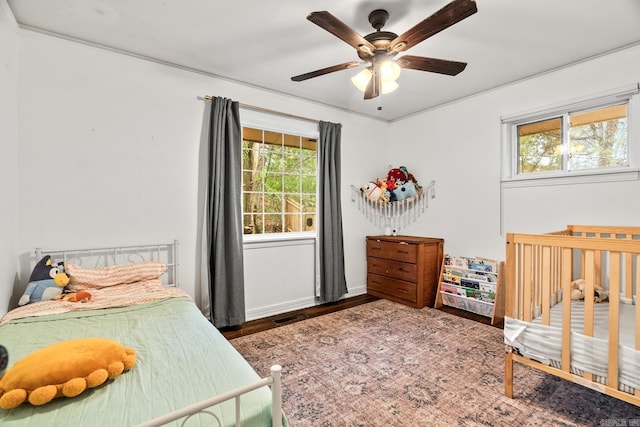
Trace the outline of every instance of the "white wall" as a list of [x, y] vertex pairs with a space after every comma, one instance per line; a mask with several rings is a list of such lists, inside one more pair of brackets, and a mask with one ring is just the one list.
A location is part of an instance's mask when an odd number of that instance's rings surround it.
[[16, 255], [16, 247], [17, 235], [16, 224], [18, 220], [18, 201], [17, 197], [18, 177], [17, 160], [18, 156], [17, 111], [18, 95], [16, 90], [18, 69], [17, 46], [18, 40], [16, 23], [11, 14], [5, 0], [0, 0], [0, 95], [0, 138], [1, 143], [0, 168], [0, 286], [0, 316], [4, 313], [9, 303], [14, 285], [17, 281], [18, 259]]
[[[23, 259], [28, 259], [34, 247], [52, 248], [134, 244], [180, 240], [181, 286], [199, 301], [198, 253], [202, 202], [201, 198], [202, 162], [199, 156], [208, 131], [206, 124], [209, 104], [200, 98], [205, 95], [224, 96], [248, 104], [322, 120], [342, 123], [343, 193], [347, 279], [351, 294], [363, 293], [365, 280], [364, 235], [371, 230], [349, 206], [349, 185], [387, 166], [377, 155], [362, 168], [367, 152], [376, 153], [388, 129], [388, 124], [320, 105], [102, 49], [21, 29], [19, 35], [19, 114], [18, 205], [21, 213], [17, 228], [19, 237], [16, 252]], [[245, 263], [246, 271], [261, 271], [263, 276], [246, 282], [247, 310], [257, 312], [272, 302], [254, 296], [266, 286], [272, 286], [270, 298], [286, 303], [294, 296], [296, 300], [313, 301], [313, 286], [300, 290], [300, 283], [291, 282], [282, 287], [261, 279], [270, 276], [267, 267], [280, 271], [286, 267], [294, 278], [307, 273], [308, 262], [291, 259], [276, 264], [252, 252]], [[22, 265], [24, 286], [31, 266]]]
[[[22, 285], [31, 269], [27, 262], [35, 246], [52, 248], [181, 240], [181, 285], [198, 300], [198, 255], [201, 214], [202, 145], [206, 138], [208, 103], [199, 98], [206, 94], [228, 97], [247, 104], [342, 124], [342, 191], [346, 274], [351, 296], [364, 292], [366, 273], [364, 236], [382, 232], [367, 221], [350, 201], [350, 186], [385, 173], [389, 164], [407, 166], [424, 185], [435, 178], [437, 195], [424, 215], [401, 233], [444, 237], [446, 252], [504, 259], [504, 237], [500, 232], [500, 116], [583, 96], [640, 81], [640, 47], [635, 47], [453, 103], [391, 124], [384, 123], [317, 104], [220, 79], [21, 29], [18, 33], [18, 100], [17, 127], [2, 127], [2, 139], [9, 141], [9, 165], [0, 174], [16, 186], [3, 186], [2, 195], [16, 207], [3, 214], [2, 234], [15, 237], [0, 245], [0, 256], [19, 258]], [[516, 191], [506, 194], [505, 230], [522, 232], [554, 230], [571, 223], [637, 223], [640, 201], [627, 195], [638, 193], [638, 181]], [[247, 312], [263, 315], [313, 302], [313, 287], [291, 280], [284, 284], [272, 279], [267, 269], [291, 269], [291, 278], [309, 278], [309, 261], [289, 259], [291, 253], [305, 254], [309, 251], [283, 248], [266, 253], [256, 249], [246, 250]], [[2, 55], [11, 61], [15, 34], [4, 18], [0, 23]], [[15, 96], [0, 100], [0, 107], [15, 118]], [[16, 73], [3, 69], [0, 85], [11, 87]], [[597, 203], [585, 198], [594, 194], [602, 195]], [[0, 292], [0, 313], [6, 307]], [[12, 144], [18, 134], [20, 144]], [[565, 194], [581, 196], [568, 199]]]
[[[500, 181], [501, 116], [517, 113], [614, 89], [640, 81], [640, 45], [581, 63], [447, 105], [394, 123], [392, 130], [399, 154], [395, 157], [420, 160], [409, 165], [419, 179], [423, 177], [436, 180], [437, 197], [426, 215], [407, 229], [405, 233], [441, 237], [445, 238], [445, 252], [469, 256], [479, 255], [501, 259], [505, 257], [505, 236], [501, 234]], [[640, 214], [640, 181], [504, 189], [504, 232], [536, 233], [558, 230], [569, 224], [638, 225]]]

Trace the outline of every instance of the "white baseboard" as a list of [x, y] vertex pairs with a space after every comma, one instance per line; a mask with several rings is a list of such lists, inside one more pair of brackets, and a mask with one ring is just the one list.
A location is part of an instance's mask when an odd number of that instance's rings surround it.
[[[319, 305], [319, 302], [313, 297], [309, 297], [296, 300], [260, 307], [253, 308], [246, 311], [246, 321], [250, 321], [280, 314]], [[359, 295], [366, 294], [366, 285], [350, 288], [348, 293], [342, 298], [347, 298], [354, 297]]]

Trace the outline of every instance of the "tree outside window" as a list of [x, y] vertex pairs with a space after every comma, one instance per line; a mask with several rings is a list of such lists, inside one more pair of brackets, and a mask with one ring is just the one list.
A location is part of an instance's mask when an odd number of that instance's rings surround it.
[[317, 144], [317, 140], [301, 136], [246, 127], [243, 130], [243, 225], [245, 234], [270, 234], [315, 231], [316, 227]]
[[572, 171], [621, 167], [629, 165], [628, 151], [627, 103], [592, 110], [565, 114], [545, 120], [517, 125], [518, 174], [526, 174], [556, 171]]

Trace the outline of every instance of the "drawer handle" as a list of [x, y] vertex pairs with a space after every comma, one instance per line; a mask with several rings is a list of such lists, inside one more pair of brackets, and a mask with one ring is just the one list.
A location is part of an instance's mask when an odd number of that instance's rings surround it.
[[403, 254], [409, 255], [408, 254], [410, 253], [407, 251], [397, 251], [398, 253]]
[[398, 291], [406, 293], [408, 293], [410, 292], [406, 289], [402, 288], [397, 288]]

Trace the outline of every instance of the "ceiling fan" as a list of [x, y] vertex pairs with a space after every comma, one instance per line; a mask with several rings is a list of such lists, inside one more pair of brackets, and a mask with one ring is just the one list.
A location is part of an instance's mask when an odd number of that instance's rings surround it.
[[[389, 16], [388, 12], [383, 9], [374, 10], [368, 15], [368, 20], [376, 31], [363, 37], [327, 11], [312, 12], [306, 18], [356, 49], [360, 59], [370, 65], [360, 73], [364, 79], [364, 84], [353, 79], [355, 84], [364, 90], [364, 99], [370, 99], [397, 88], [396, 80], [400, 72], [400, 68], [432, 72], [455, 76], [466, 68], [467, 63], [410, 55], [405, 55], [395, 60], [392, 59], [400, 52], [404, 51], [477, 12], [475, 0], [454, 0], [404, 33], [399, 36], [392, 32], [381, 31]], [[291, 77], [296, 82], [359, 66], [363, 62], [351, 61]], [[389, 89], [385, 90], [385, 85], [391, 85]]]

